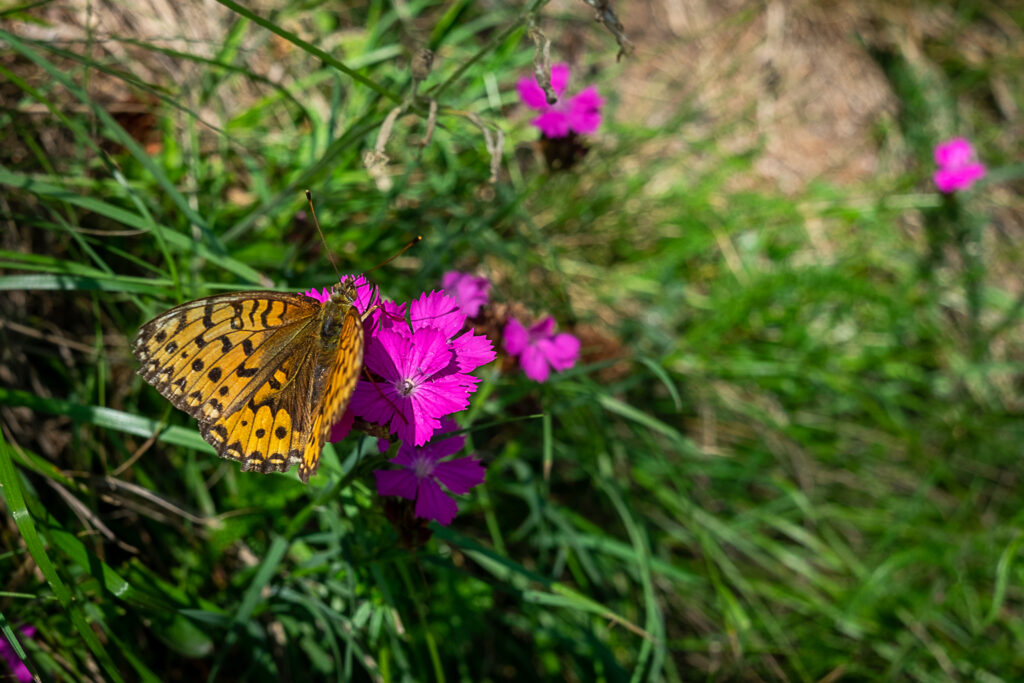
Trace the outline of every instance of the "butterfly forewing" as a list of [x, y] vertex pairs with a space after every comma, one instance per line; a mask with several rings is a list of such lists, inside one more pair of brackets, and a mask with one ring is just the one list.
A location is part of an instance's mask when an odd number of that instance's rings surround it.
[[[323, 441], [350, 398], [362, 363], [363, 337], [360, 317], [350, 303], [337, 297], [323, 305], [304, 295], [272, 292], [242, 292], [209, 297], [177, 306], [145, 324], [136, 338], [133, 351], [142, 364], [139, 373], [177, 407], [197, 418], [202, 436], [215, 447], [221, 456], [243, 462], [243, 470], [286, 471], [292, 462], [301, 462], [299, 474], [304, 482], [316, 470]], [[323, 338], [323, 318], [332, 313], [344, 322], [336, 339]]]

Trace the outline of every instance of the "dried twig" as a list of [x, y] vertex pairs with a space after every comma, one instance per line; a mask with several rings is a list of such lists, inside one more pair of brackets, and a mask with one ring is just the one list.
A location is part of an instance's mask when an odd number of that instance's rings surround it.
[[535, 46], [533, 69], [535, 79], [545, 93], [545, 97], [549, 105], [553, 105], [557, 100], [557, 96], [552, 87], [550, 81], [551, 68], [550, 59], [550, 41], [542, 32], [536, 22], [536, 14], [529, 14], [527, 27], [528, 35]]
[[420, 147], [422, 148], [427, 146], [432, 138], [433, 133], [436, 125], [438, 109], [437, 101], [431, 98], [430, 100], [428, 116], [424, 137], [420, 143]]
[[108, 540], [114, 543], [119, 547], [129, 553], [136, 554], [140, 552], [138, 548], [118, 538], [102, 521], [95, 512], [90, 509], [63, 486], [51, 479], [45, 480], [72, 509], [82, 522], [85, 527], [92, 527]]
[[156, 429], [150, 437], [140, 446], [136, 450], [129, 458], [112, 472], [112, 476], [119, 477], [122, 473], [128, 469], [155, 443], [159, 436], [167, 426], [163, 425]]
[[483, 133], [485, 140], [485, 145], [491, 158], [489, 182], [495, 183], [497, 179], [503, 153], [504, 137], [503, 131], [496, 127], [492, 130], [478, 115], [472, 112], [466, 112], [462, 115], [476, 125]]
[[628, 55], [635, 49], [635, 45], [626, 35], [624, 27], [617, 17], [610, 5], [610, 0], [581, 0], [585, 3], [593, 8], [596, 13], [596, 19], [605, 26], [607, 30], [613, 34], [619, 46], [619, 52], [617, 56], [617, 61], [624, 55]]
[[[421, 82], [429, 75], [435, 56], [431, 50], [422, 47], [414, 55], [410, 63], [410, 69], [412, 80], [409, 93], [401, 104], [390, 110], [380, 128], [374, 150], [365, 152], [363, 156], [363, 162], [379, 190], [383, 192], [390, 190], [393, 184], [385, 169], [390, 160], [385, 151], [386, 146], [397, 118], [411, 109], [419, 101], [418, 89]], [[421, 149], [429, 143], [435, 127], [438, 107], [435, 99], [429, 98], [430, 105], [424, 138], [420, 144]]]
[[389, 158], [385, 152], [385, 148], [397, 118], [408, 109], [409, 104], [407, 102], [392, 109], [385, 118], [378, 133], [376, 144], [374, 150], [365, 152], [363, 158], [364, 163], [370, 175], [381, 192], [389, 191], [392, 186], [391, 178], [386, 174], [386, 168]]

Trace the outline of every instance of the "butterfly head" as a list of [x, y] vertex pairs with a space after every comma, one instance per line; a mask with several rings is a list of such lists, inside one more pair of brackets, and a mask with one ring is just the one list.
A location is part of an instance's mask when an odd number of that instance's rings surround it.
[[333, 350], [337, 345], [345, 325], [346, 318], [352, 315], [359, 321], [359, 314], [355, 307], [357, 295], [356, 287], [353, 278], [347, 277], [330, 289], [330, 298], [325, 302], [320, 311], [320, 330], [321, 342], [327, 350]]
[[331, 295], [330, 301], [334, 304], [344, 304], [351, 305], [355, 302], [357, 295], [354, 279], [347, 276], [332, 287], [330, 291]]

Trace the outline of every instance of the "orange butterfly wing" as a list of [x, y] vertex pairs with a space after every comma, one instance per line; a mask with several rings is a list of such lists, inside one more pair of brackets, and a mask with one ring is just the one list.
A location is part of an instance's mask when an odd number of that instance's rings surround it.
[[176, 306], [142, 326], [132, 349], [142, 364], [139, 373], [176, 406], [199, 420], [200, 433], [224, 457], [242, 462], [242, 469], [264, 472], [286, 471], [293, 462], [300, 462], [299, 475], [305, 483], [318, 467], [320, 451], [332, 424], [343, 414], [362, 366], [363, 332], [360, 315], [351, 304], [350, 289], [321, 304], [301, 294], [270, 292], [241, 292], [208, 297]]

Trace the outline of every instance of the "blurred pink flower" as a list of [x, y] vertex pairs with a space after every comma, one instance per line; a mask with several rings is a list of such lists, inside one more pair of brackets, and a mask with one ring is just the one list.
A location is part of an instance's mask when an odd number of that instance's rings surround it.
[[[8, 642], [6, 638], [0, 637], [0, 656], [6, 663], [19, 683], [29, 683], [33, 681], [33, 677], [24, 662], [17, 655], [12, 645]], [[28, 639], [33, 638], [36, 632], [35, 626], [28, 626], [20, 629], [21, 637]]]
[[478, 277], [468, 273], [463, 273], [456, 271], [448, 271], [443, 276], [442, 285], [446, 293], [454, 299], [458, 305], [467, 316], [472, 318], [477, 316], [482, 306], [488, 304], [490, 283], [486, 277]]
[[561, 372], [574, 366], [578, 357], [580, 346], [579, 338], [567, 333], [554, 334], [555, 322], [551, 316], [526, 329], [517, 319], [510, 316], [504, 331], [504, 348], [511, 356], [519, 356], [519, 362], [524, 372], [529, 378], [542, 383], [548, 379], [551, 369]]
[[948, 193], [969, 188], [976, 181], [984, 176], [986, 172], [985, 166], [977, 161], [974, 148], [969, 141], [963, 138], [954, 138], [936, 146], [934, 153], [935, 161], [939, 168], [935, 172], [933, 176], [935, 184], [941, 192]]
[[560, 138], [569, 135], [570, 131], [579, 134], [593, 134], [601, 124], [600, 110], [604, 102], [592, 85], [576, 95], [566, 99], [562, 97], [568, 83], [570, 72], [568, 64], [560, 63], [552, 66], [551, 73], [551, 87], [559, 99], [553, 104], [548, 104], [543, 90], [535, 78], [525, 78], [518, 81], [517, 88], [522, 102], [530, 108], [542, 112], [530, 122], [540, 130], [546, 138]]

